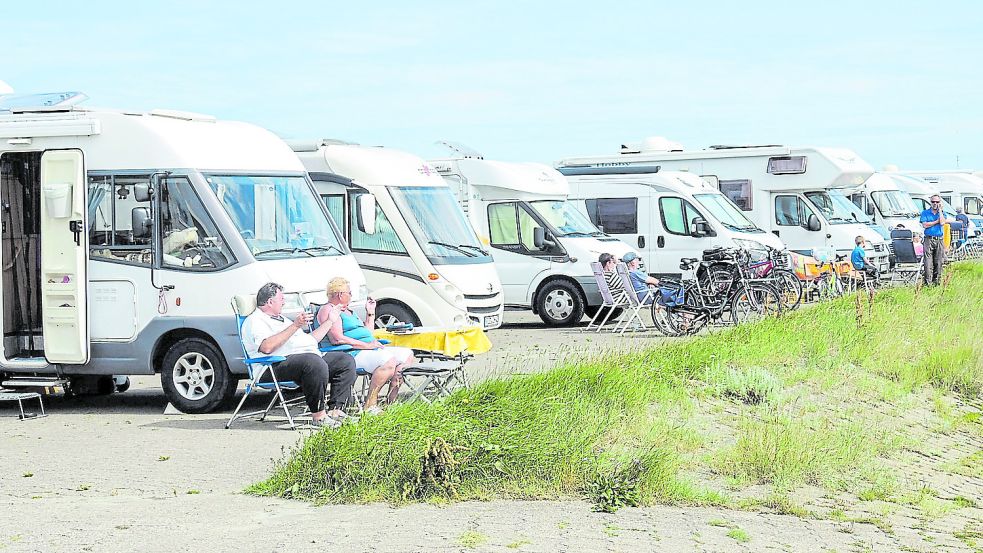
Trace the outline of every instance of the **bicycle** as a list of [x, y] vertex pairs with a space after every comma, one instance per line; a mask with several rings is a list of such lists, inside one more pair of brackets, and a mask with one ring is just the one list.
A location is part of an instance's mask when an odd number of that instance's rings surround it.
[[789, 260], [786, 252], [765, 245], [766, 248], [763, 259], [759, 261], [753, 261], [749, 268], [757, 278], [768, 280], [779, 290], [784, 308], [788, 310], [797, 309], [803, 298], [803, 289], [802, 282], [789, 267]]
[[835, 254], [829, 255], [824, 252], [813, 250], [813, 256], [817, 262], [816, 266], [817, 276], [808, 284], [808, 288], [811, 294], [816, 296], [817, 301], [823, 301], [842, 296], [845, 290], [837, 266], [846, 259], [846, 255], [841, 255]]

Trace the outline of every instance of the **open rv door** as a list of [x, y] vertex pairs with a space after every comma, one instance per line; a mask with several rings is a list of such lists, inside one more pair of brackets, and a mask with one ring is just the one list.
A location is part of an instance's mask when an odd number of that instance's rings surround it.
[[45, 152], [41, 159], [41, 221], [40, 225], [41, 243], [42, 328], [45, 358], [52, 364], [84, 364], [90, 359], [87, 305], [87, 280], [86, 269], [88, 246], [88, 234], [86, 224], [87, 189], [82, 152], [77, 150], [54, 150]]

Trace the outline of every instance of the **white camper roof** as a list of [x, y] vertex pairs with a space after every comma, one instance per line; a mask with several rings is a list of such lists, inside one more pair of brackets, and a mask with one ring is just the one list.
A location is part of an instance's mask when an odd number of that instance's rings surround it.
[[[564, 176], [548, 165], [529, 162], [508, 162], [468, 158], [431, 160], [435, 167], [443, 174], [456, 172], [462, 175], [467, 181], [469, 185], [500, 189], [504, 192], [495, 196], [512, 197], [519, 199], [529, 199], [522, 195], [541, 197], [553, 197], [565, 199], [569, 193], [569, 185]], [[486, 199], [491, 195], [485, 194]]]
[[418, 156], [402, 151], [373, 146], [365, 146], [329, 139], [287, 142], [301, 160], [309, 172], [328, 172], [343, 176], [361, 185], [372, 186], [447, 186], [433, 166]]
[[983, 193], [983, 179], [973, 174], [967, 172], [947, 171], [914, 171], [912, 172], [904, 172], [904, 174], [919, 178], [935, 186], [939, 191], [946, 192], [957, 192], [965, 194], [979, 194]]
[[260, 127], [242, 122], [217, 120], [211, 116], [164, 110], [145, 112], [82, 108], [74, 106], [69, 109], [47, 109], [0, 112], [0, 151], [33, 151], [56, 148], [83, 148], [87, 170], [119, 170], [157, 168], [176, 169], [183, 168], [207, 171], [269, 171], [302, 172], [303, 167], [289, 148], [279, 137]]
[[[649, 173], [659, 170], [685, 170], [700, 175], [714, 175], [721, 179], [760, 177], [755, 182], [755, 186], [764, 189], [816, 189], [854, 187], [862, 184], [874, 171], [873, 167], [849, 149], [824, 147], [791, 147], [776, 145], [744, 146], [714, 146], [701, 150], [676, 149], [680, 145], [664, 140], [648, 139], [639, 145], [623, 145], [621, 154], [600, 156], [567, 158], [555, 163], [566, 174], [599, 172], [612, 173]], [[798, 174], [769, 175], [767, 171], [769, 157], [807, 156], [805, 172]], [[729, 175], [720, 169], [730, 166], [737, 168], [739, 164], [744, 167], [737, 174]], [[746, 163], [753, 163], [753, 173], [748, 173]], [[648, 144], [654, 145], [653, 149], [645, 149]], [[760, 158], [759, 164], [754, 158]], [[743, 160], [745, 164], [736, 163]]]
[[923, 179], [899, 173], [884, 173], [890, 177], [901, 189], [914, 196], [930, 196], [938, 193], [938, 189], [933, 185]]

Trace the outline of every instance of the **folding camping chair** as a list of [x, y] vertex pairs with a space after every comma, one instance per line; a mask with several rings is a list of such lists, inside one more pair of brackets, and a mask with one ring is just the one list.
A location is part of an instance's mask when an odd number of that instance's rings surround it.
[[905, 229], [893, 229], [891, 233], [892, 245], [895, 253], [896, 263], [894, 270], [894, 278], [899, 280], [903, 283], [910, 284], [914, 284], [919, 278], [923, 270], [923, 266], [922, 262], [915, 253], [914, 246], [912, 239], [913, 234], [911, 230]]
[[[591, 266], [595, 280], [602, 298], [602, 304], [592, 318], [587, 326], [581, 330], [588, 331], [594, 329], [598, 332], [606, 325], [609, 319], [616, 310], [629, 308], [630, 304], [625, 292], [621, 286], [614, 290], [609, 287], [607, 279], [600, 262], [591, 262]], [[601, 316], [607, 308], [607, 311], [603, 318]], [[621, 318], [614, 322], [619, 323]], [[600, 322], [596, 323], [600, 317]], [[620, 285], [620, 278], [618, 282]]]
[[653, 290], [649, 288], [640, 300], [632, 284], [626, 263], [620, 262], [616, 265], [616, 271], [621, 280], [623, 291], [628, 303], [625, 312], [616, 324], [612, 331], [622, 334], [632, 325], [632, 330], [651, 330], [643, 321], [640, 315], [641, 309], [651, 304], [654, 300]]
[[[303, 399], [286, 400], [283, 390], [296, 391], [300, 389], [299, 383], [291, 381], [281, 381], [277, 379], [273, 365], [286, 359], [282, 356], [272, 356], [250, 357], [246, 349], [242, 335], [242, 326], [247, 316], [253, 312], [256, 308], [255, 296], [235, 296], [232, 300], [232, 306], [236, 317], [237, 333], [243, 353], [243, 360], [246, 365], [249, 377], [245, 387], [244, 394], [226, 425], [227, 430], [237, 419], [259, 415], [258, 420], [263, 421], [274, 406], [278, 404], [282, 407], [290, 428], [296, 430], [297, 426], [289, 410], [290, 405]], [[240, 414], [239, 412], [251, 393], [256, 388], [272, 391], [274, 396], [264, 410]], [[269, 382], [260, 382], [268, 371], [273, 379]]]

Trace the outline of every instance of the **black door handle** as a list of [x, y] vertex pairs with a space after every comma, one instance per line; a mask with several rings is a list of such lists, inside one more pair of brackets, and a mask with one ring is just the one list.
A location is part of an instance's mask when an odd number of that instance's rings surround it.
[[83, 220], [73, 220], [69, 222], [69, 229], [73, 234], [75, 243], [79, 246], [81, 246], [81, 234], [83, 230]]
[[659, 236], [657, 240], [657, 245], [660, 249], [665, 247], [665, 240], [664, 236]]
[[637, 240], [638, 248], [643, 249], [641, 248], [645, 248], [645, 237], [641, 235], [639, 235]]

